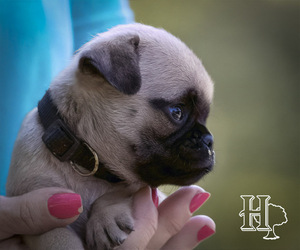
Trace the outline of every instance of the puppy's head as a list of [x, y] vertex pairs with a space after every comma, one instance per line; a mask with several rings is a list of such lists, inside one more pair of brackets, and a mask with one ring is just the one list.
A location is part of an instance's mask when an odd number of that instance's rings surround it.
[[214, 163], [213, 142], [212, 136], [205, 126], [213, 94], [213, 84], [201, 62], [185, 44], [164, 30], [138, 24], [119, 26], [105, 33], [101, 34], [85, 45], [76, 55], [72, 68], [76, 68], [68, 96], [65, 102], [65, 107], [71, 104], [72, 108], [62, 107], [62, 113], [69, 117], [68, 113], [77, 114], [77, 121], [73, 125], [77, 133], [97, 151], [102, 161], [109, 169], [120, 177], [131, 182], [141, 181], [152, 186], [167, 184], [187, 185], [195, 182], [212, 169]]

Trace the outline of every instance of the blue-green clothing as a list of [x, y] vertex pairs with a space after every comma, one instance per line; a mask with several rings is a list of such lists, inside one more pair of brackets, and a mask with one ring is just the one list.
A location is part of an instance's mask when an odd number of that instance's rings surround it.
[[30, 110], [35, 107], [45, 92], [54, 76], [65, 67], [74, 52], [83, 44], [96, 34], [104, 31], [118, 24], [133, 22], [134, 18], [127, 0], [37, 0], [33, 1], [15, 0], [0, 1], [0, 194], [5, 194], [5, 184], [14, 142], [23, 119]]

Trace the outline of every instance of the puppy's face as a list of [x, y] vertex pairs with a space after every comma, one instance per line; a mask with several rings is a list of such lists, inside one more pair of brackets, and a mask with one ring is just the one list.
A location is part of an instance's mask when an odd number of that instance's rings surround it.
[[[84, 108], [98, 109], [92, 112], [94, 121], [92, 128], [84, 128], [85, 124], [79, 124], [77, 130], [94, 130], [92, 138], [81, 132], [83, 137], [95, 148], [106, 165], [116, 174], [131, 181], [141, 181], [153, 186], [164, 184], [186, 185], [194, 183], [211, 170], [214, 164], [213, 137], [205, 126], [213, 94], [213, 84], [199, 59], [179, 40], [165, 31], [144, 25], [135, 24], [131, 25], [120, 26], [100, 35], [82, 48], [78, 54], [77, 93], [86, 93], [80, 97], [83, 101], [87, 95], [93, 104]], [[98, 141], [95, 135], [99, 135]]]
[[203, 103], [203, 97], [194, 89], [187, 89], [181, 96], [174, 99], [155, 98], [148, 101], [157, 114], [156, 115], [159, 124], [150, 124], [145, 126], [140, 135], [140, 141], [134, 146], [138, 161], [136, 171], [145, 182], [153, 186], [164, 184], [186, 185], [194, 183], [211, 170], [214, 164], [213, 137], [205, 126], [205, 124], [209, 111], [209, 106]]

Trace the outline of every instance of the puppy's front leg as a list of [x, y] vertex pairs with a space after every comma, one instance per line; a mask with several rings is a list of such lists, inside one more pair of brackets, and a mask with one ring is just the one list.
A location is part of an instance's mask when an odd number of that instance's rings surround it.
[[87, 224], [86, 237], [87, 244], [89, 249], [112, 249], [122, 244], [130, 233], [134, 230], [134, 221], [132, 217], [132, 195], [127, 195], [121, 194], [110, 193], [106, 194], [95, 201], [92, 207], [89, 219]]
[[23, 239], [25, 243], [29, 248], [29, 249], [36, 250], [64, 250], [68, 249], [77, 250], [84, 250], [84, 248], [81, 240], [76, 234], [76, 233], [69, 229], [65, 227], [66, 228], [57, 228], [40, 235], [29, 235], [23, 236]]

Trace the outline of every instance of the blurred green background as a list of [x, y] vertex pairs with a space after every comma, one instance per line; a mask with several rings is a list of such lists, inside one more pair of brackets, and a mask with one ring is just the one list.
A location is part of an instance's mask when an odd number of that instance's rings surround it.
[[[201, 244], [197, 249], [300, 249], [299, 230], [299, 157], [299, 58], [299, 1], [279, 0], [197, 0], [163, 0], [159, 1], [141, 0], [131, 0], [130, 4], [135, 13], [136, 21], [166, 29], [181, 39], [200, 57], [215, 83], [215, 97], [208, 125], [215, 138], [216, 165], [214, 171], [198, 183], [212, 194], [210, 200], [200, 209], [199, 213], [208, 215], [215, 220], [217, 227], [217, 234]], [[242, 210], [241, 194], [267, 194], [272, 197], [270, 202], [284, 207], [287, 213], [288, 223], [274, 229], [281, 239], [273, 241], [262, 240], [267, 232], [241, 232], [242, 220], [238, 213]], [[168, 187], [164, 190], [174, 191], [174, 187]]]

